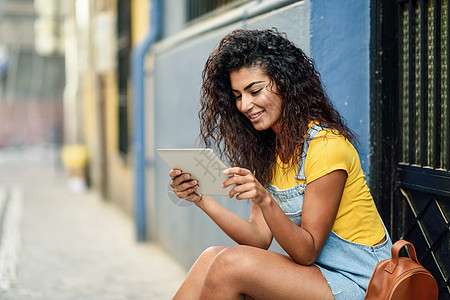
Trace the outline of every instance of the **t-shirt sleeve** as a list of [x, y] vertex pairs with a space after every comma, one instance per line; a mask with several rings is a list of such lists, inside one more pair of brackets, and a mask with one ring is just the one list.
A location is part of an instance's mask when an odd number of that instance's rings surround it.
[[309, 183], [336, 170], [343, 170], [350, 174], [350, 171], [354, 157], [355, 150], [348, 140], [346, 140], [343, 136], [334, 134], [330, 131], [323, 135], [321, 131], [310, 143], [305, 162], [305, 171], [306, 181]]

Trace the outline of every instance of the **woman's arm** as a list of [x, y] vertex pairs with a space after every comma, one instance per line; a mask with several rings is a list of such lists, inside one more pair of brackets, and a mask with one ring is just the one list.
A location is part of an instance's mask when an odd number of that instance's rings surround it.
[[272, 230], [276, 239], [283, 248], [291, 257], [296, 262], [307, 265], [314, 263], [319, 256], [333, 226], [337, 213], [345, 184], [347, 177], [347, 173], [341, 170], [337, 170], [326, 175], [308, 184], [306, 188], [302, 212], [302, 223], [301, 228], [297, 226], [286, 217], [283, 222], [279, 222], [269, 221], [277, 218], [280, 213], [284, 214], [276, 203], [271, 202], [261, 203], [261, 206], [269, 226]]
[[254, 177], [249, 170], [238, 168], [230, 168], [226, 173], [235, 175], [226, 181], [226, 186], [233, 184], [238, 184], [231, 192], [229, 196], [233, 196], [237, 194], [236, 198], [239, 199], [246, 197], [252, 199], [252, 202], [260, 208], [268, 226], [281, 247], [286, 251], [293, 260], [300, 264], [309, 265], [313, 263], [320, 254], [334, 223], [337, 213], [347, 177], [347, 173], [342, 170], [336, 170], [308, 184], [305, 193], [302, 212], [302, 227], [298, 226], [289, 219], [271, 196]]
[[237, 243], [243, 245], [247, 245], [265, 249], [268, 249], [272, 240], [272, 234], [264, 219], [260, 208], [252, 203], [251, 217], [247, 220], [229, 211], [208, 195], [203, 195], [202, 199], [195, 204], [205, 212], [225, 233]]
[[270, 246], [272, 239], [272, 235], [265, 221], [260, 208], [252, 203], [251, 217], [247, 220], [229, 211], [208, 195], [200, 195], [195, 193], [199, 185], [195, 180], [189, 181], [190, 174], [182, 174], [181, 170], [173, 170], [168, 173], [172, 179], [171, 186], [178, 197], [194, 203], [208, 215], [229, 237], [239, 244], [252, 246], [266, 249]]

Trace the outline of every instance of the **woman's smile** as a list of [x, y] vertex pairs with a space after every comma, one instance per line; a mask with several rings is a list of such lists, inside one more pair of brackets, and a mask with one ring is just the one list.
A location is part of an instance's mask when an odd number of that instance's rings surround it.
[[252, 114], [248, 116], [251, 121], [254, 122], [255, 122], [259, 120], [261, 115], [265, 112], [263, 111], [259, 112], [255, 114]]

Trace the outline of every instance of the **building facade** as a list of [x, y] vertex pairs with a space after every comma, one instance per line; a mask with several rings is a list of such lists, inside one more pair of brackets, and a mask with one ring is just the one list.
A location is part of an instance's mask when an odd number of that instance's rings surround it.
[[[447, 258], [450, 250], [449, 218], [450, 214], [449, 136], [448, 63], [448, 1], [416, 0], [405, 1], [375, 0], [353, 1], [293, 0], [263, 0], [208, 1], [194, 0], [138, 1], [76, 0], [89, 3], [91, 24], [87, 40], [90, 46], [89, 59], [81, 77], [84, 112], [85, 141], [90, 151], [90, 163], [93, 186], [101, 190], [106, 199], [116, 202], [135, 218], [138, 235], [158, 242], [187, 268], [207, 246], [234, 244], [207, 216], [195, 207], [170, 197], [168, 166], [156, 153], [157, 148], [197, 148], [199, 97], [202, 70], [207, 57], [224, 35], [238, 28], [262, 29], [276, 27], [313, 59], [320, 74], [327, 94], [349, 125], [358, 135], [358, 150], [363, 168], [381, 215], [393, 239], [404, 238], [414, 243], [420, 260], [433, 274], [438, 282], [441, 299], [449, 299], [450, 262]], [[112, 44], [94, 33], [94, 28], [105, 35], [114, 20], [116, 28], [114, 63], [106, 61], [100, 69], [96, 64], [104, 58], [100, 53]], [[245, 218], [249, 216], [251, 203], [218, 197], [219, 202]], [[145, 56], [138, 65], [134, 59], [143, 48]], [[275, 251], [282, 251], [276, 243], [271, 247]]]
[[[51, 51], [42, 52], [42, 41], [39, 28], [33, 30], [38, 24], [39, 12], [33, 0], [22, 0], [18, 1], [6, 0], [0, 0], [0, 128], [0, 147], [26, 147], [38, 145], [60, 145], [63, 134], [63, 125], [62, 112], [63, 104], [62, 97], [65, 79], [64, 74], [64, 59], [63, 52], [56, 44], [60, 37], [56, 31], [52, 36], [55, 45]], [[59, 20], [55, 18], [52, 20], [56, 26]], [[53, 11], [50, 7], [48, 11], [51, 16]]]

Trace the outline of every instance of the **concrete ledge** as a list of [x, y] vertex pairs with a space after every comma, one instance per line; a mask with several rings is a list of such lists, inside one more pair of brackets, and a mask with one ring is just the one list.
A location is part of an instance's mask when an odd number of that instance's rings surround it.
[[17, 274], [16, 270], [20, 240], [20, 223], [22, 211], [22, 198], [23, 196], [22, 189], [18, 187], [14, 187], [10, 188], [0, 187], [0, 256], [0, 290], [8, 290], [12, 282], [17, 278]]

